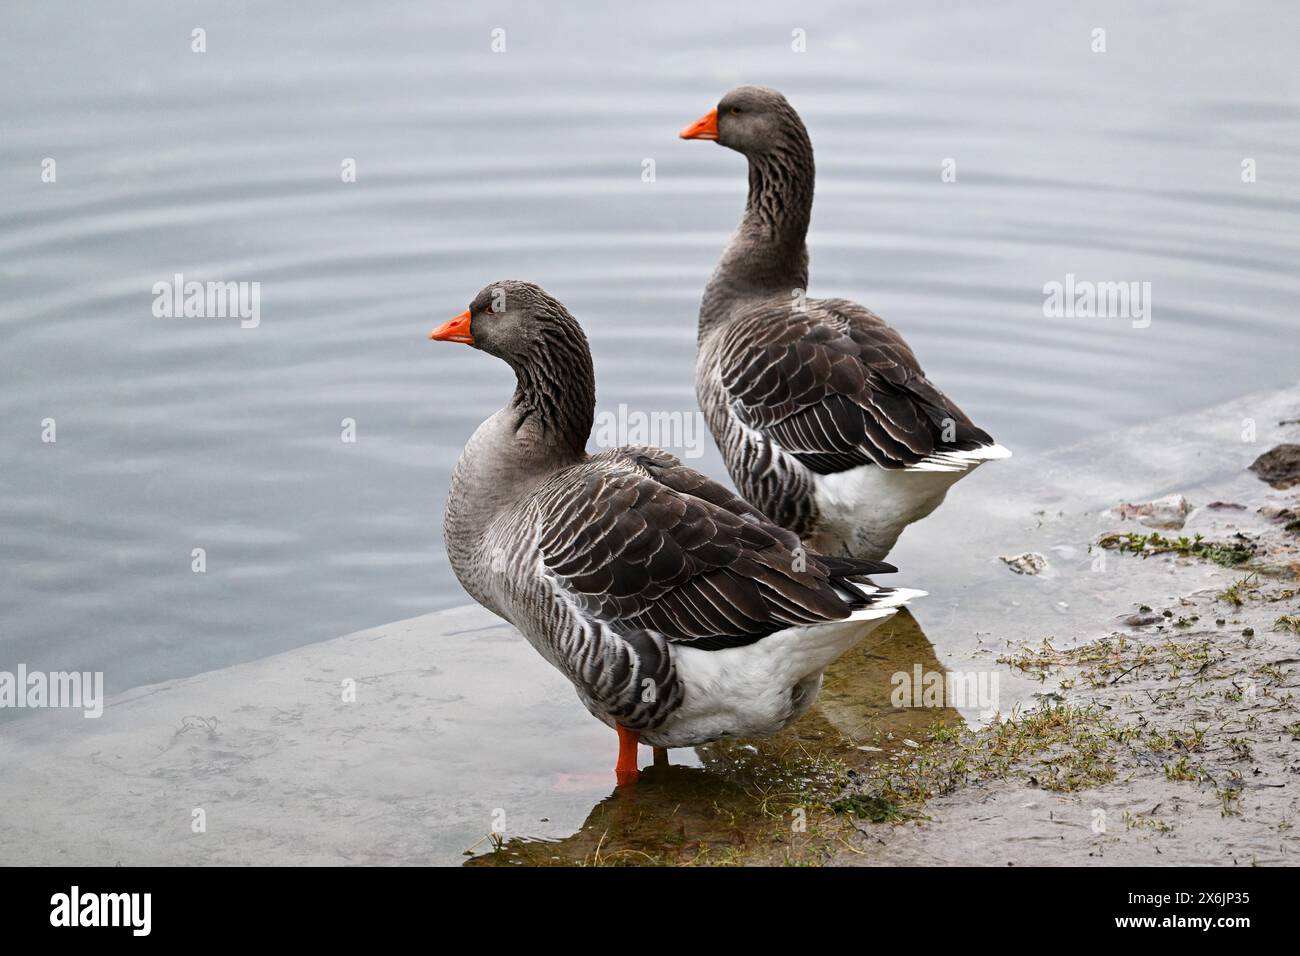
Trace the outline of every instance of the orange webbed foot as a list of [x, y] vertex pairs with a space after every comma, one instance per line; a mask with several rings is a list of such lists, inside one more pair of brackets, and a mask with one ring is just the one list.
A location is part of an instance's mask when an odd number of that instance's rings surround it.
[[640, 733], [616, 724], [619, 741], [619, 750], [617, 763], [615, 769], [616, 779], [618, 786], [628, 786], [636, 783], [639, 778], [639, 772], [637, 764], [637, 751]]

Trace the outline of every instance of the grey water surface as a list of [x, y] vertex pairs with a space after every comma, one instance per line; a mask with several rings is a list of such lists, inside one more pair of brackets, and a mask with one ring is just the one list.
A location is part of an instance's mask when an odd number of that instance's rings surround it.
[[[804, 115], [816, 149], [819, 183], [811, 237], [811, 293], [857, 298], [904, 331], [933, 378], [1018, 457], [1296, 379], [1300, 244], [1300, 8], [1293, 3], [949, 3], [537, 4], [139, 2], [120, 5], [53, 1], [8, 7], [0, 48], [0, 668], [103, 670], [109, 692], [234, 663], [467, 601], [447, 567], [438, 527], [450, 470], [467, 436], [509, 396], [510, 371], [487, 355], [425, 337], [490, 281], [511, 276], [538, 281], [570, 306], [593, 340], [601, 411], [693, 413], [694, 318], [700, 290], [742, 207], [746, 184], [742, 157], [712, 145], [675, 136], [738, 82], [778, 86]], [[180, 273], [187, 279], [260, 283], [260, 321], [155, 316], [153, 287]], [[1044, 317], [1044, 285], [1069, 275], [1087, 281], [1151, 283], [1150, 320]], [[943, 549], [909, 547], [907, 535], [895, 555], [904, 582], [929, 589], [940, 609], [951, 590]], [[711, 475], [725, 475], [714, 447], [687, 434], [675, 449]], [[961, 488], [932, 520], [949, 522], [961, 548]], [[936, 645], [945, 641], [943, 612], [915, 611]], [[206, 573], [192, 571], [194, 548], [206, 551]], [[996, 463], [968, 481], [996, 484]], [[205, 30], [206, 53], [192, 51], [194, 29]]]

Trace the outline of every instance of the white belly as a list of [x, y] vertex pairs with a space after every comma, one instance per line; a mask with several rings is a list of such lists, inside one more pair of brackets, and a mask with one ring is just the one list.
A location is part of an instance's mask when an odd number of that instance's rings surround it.
[[[679, 644], [673, 647], [676, 668], [685, 690], [683, 703], [659, 729], [641, 734], [644, 743], [665, 747], [696, 746], [725, 736], [742, 737], [766, 736], [782, 730], [808, 710], [819, 691], [824, 669], [896, 612], [896, 606], [859, 611], [844, 621], [804, 628], [788, 628], [743, 647], [706, 651]], [[923, 592], [898, 590], [888, 602], [897, 606]]]
[[969, 469], [945, 471], [889, 470], [873, 465], [866, 465], [832, 475], [818, 475], [814, 478], [815, 498], [819, 514], [816, 530], [805, 543], [814, 550], [833, 555], [879, 560], [885, 558], [907, 525], [926, 517], [941, 504], [950, 487], [973, 468], [973, 463]]

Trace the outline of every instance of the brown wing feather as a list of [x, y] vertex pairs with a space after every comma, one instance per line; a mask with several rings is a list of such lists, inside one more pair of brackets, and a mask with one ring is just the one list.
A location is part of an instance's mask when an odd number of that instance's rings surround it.
[[625, 631], [654, 630], [672, 640], [712, 649], [747, 644], [786, 627], [841, 620], [862, 604], [849, 602], [832, 584], [842, 578], [894, 570], [881, 562], [828, 561], [800, 551], [798, 537], [771, 523], [727, 489], [658, 449], [629, 448], [605, 453], [557, 478], [542, 496], [539, 543], [545, 565], [588, 613]]
[[[815, 472], [832, 473], [871, 463], [894, 469], [912, 466], [936, 452], [969, 449], [992, 443], [992, 437], [972, 423], [962, 410], [927, 379], [917, 360], [901, 336], [870, 311], [845, 299], [810, 300], [804, 313], [785, 306], [760, 306], [733, 321], [720, 360], [721, 381], [735, 412], [747, 426], [760, 431]], [[944, 441], [945, 427], [951, 427], [951, 440]]]

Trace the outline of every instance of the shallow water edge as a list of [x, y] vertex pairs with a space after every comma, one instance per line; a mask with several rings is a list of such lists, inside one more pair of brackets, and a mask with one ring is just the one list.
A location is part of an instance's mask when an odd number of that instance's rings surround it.
[[[1200, 507], [1216, 500], [1292, 502], [1296, 492], [1268, 490], [1245, 466], [1273, 445], [1300, 436], [1300, 387], [1136, 428], [1041, 457], [1014, 459], [998, 482], [969, 481], [933, 518], [910, 530], [904, 548], [951, 554], [946, 578], [924, 584], [934, 597], [880, 629], [828, 671], [825, 688], [813, 711], [782, 735], [762, 741], [731, 741], [671, 754], [674, 767], [649, 773], [635, 791], [614, 790], [612, 734], [583, 711], [567, 683], [504, 623], [472, 605], [378, 627], [235, 667], [138, 688], [110, 698], [98, 720], [61, 710], [11, 722], [0, 729], [0, 841], [9, 864], [326, 864], [711, 863], [1053, 862], [1038, 834], [1019, 845], [972, 823], [959, 794], [924, 809], [922, 821], [896, 826], [889, 805], [860, 800], [830, 823], [811, 811], [802, 830], [793, 824], [804, 805], [860, 793], [882, 768], [908, 768], [942, 728], [979, 728], [1059, 691], [1006, 660], [1019, 649], [1050, 638], [1063, 652], [1103, 639], [1140, 607], [1173, 607], [1230, 586], [1242, 572], [1200, 560], [1108, 554], [1100, 573], [1093, 544], [1104, 531], [1148, 531], [1103, 509], [1178, 491]], [[1020, 780], [969, 791], [1012, 825], [1027, 813], [1033, 825], [1053, 812], [1042, 792]], [[1186, 533], [1264, 535], [1268, 522], [1253, 511], [1195, 508]], [[932, 675], [945, 687], [952, 675], [975, 675], [975, 699], [925, 696]], [[1027, 551], [1044, 554], [1048, 568], [1039, 575], [1014, 575], [1000, 557]], [[1268, 843], [1252, 833], [1242, 844], [1265, 863], [1286, 852], [1287, 836]], [[1268, 812], [1284, 820], [1294, 786], [1264, 789]], [[1113, 855], [1133, 863], [1155, 860], [1151, 840]], [[1183, 800], [1220, 799], [1190, 779]], [[1083, 835], [1096, 808], [1073, 797]], [[979, 676], [996, 677], [996, 700], [980, 699]], [[1235, 822], [1205, 838], [1234, 840], [1246, 823]], [[1284, 663], [1261, 658], [1257, 666], [1281, 668], [1281, 688], [1294, 679]], [[1256, 441], [1242, 442], [1242, 420], [1256, 422]], [[980, 832], [982, 843], [950, 839], [957, 832]], [[899, 687], [921, 691], [900, 706]], [[1199, 862], [1229, 862], [1207, 850]]]

